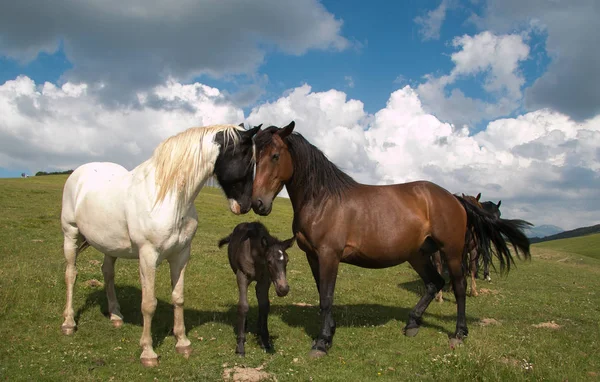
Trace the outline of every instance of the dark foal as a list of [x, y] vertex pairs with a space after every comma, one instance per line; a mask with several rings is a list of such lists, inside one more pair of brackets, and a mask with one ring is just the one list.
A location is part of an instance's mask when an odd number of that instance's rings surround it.
[[258, 322], [258, 333], [261, 347], [267, 350], [271, 349], [267, 322], [270, 308], [268, 293], [272, 282], [279, 297], [284, 297], [289, 292], [289, 288], [286, 277], [286, 268], [288, 261], [286, 250], [293, 245], [294, 238], [283, 241], [271, 236], [265, 226], [257, 222], [251, 223], [242, 223], [236, 226], [230, 235], [220, 240], [218, 244], [220, 249], [223, 245], [228, 244], [228, 256], [231, 267], [237, 277], [239, 292], [236, 353], [245, 356], [245, 335], [247, 323], [247, 313], [249, 309], [247, 295], [248, 287], [251, 282], [256, 281], [255, 289], [259, 307]]

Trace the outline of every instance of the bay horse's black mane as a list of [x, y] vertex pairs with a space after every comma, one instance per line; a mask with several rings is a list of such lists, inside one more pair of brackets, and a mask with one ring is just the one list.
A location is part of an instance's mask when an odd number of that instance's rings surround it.
[[[301, 134], [293, 132], [285, 139], [293, 162], [294, 172], [290, 182], [290, 188], [304, 190], [304, 201], [323, 197], [327, 198], [332, 197], [336, 197], [341, 198], [348, 189], [358, 185], [358, 183], [352, 177], [345, 173], [326, 157], [324, 153], [305, 139]], [[255, 136], [255, 143], [257, 151], [260, 151], [263, 147], [271, 142], [273, 135], [278, 129], [276, 126], [270, 126]]]

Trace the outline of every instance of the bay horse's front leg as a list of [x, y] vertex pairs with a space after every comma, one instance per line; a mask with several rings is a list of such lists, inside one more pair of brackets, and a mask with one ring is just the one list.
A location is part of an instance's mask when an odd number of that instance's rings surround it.
[[448, 266], [455, 297], [457, 304], [457, 317], [456, 330], [451, 340], [450, 345], [453, 347], [461, 343], [464, 337], [468, 336], [468, 332], [466, 320], [466, 290], [467, 284], [463, 269], [462, 257], [457, 250], [451, 257], [448, 253]]
[[319, 266], [319, 282], [320, 308], [321, 322], [322, 324], [320, 333], [309, 354], [310, 357], [317, 358], [326, 355], [328, 350], [331, 346], [336, 327], [332, 312], [335, 286], [339, 264], [339, 259], [334, 251], [328, 249], [326, 250], [320, 250], [318, 254]]
[[148, 246], [140, 248], [139, 259], [140, 277], [142, 288], [142, 302], [141, 307], [143, 318], [143, 332], [140, 340], [140, 344], [142, 351], [140, 358], [142, 365], [148, 367], [153, 367], [158, 365], [158, 355], [154, 352], [152, 343], [151, 328], [152, 321], [157, 305], [157, 300], [155, 296], [155, 277], [158, 255], [153, 247]]
[[184, 321], [184, 275], [186, 267], [190, 257], [190, 246], [188, 245], [176, 256], [169, 259], [172, 290], [172, 302], [174, 309], [174, 325], [173, 332], [177, 340], [176, 347], [176, 351], [188, 358], [192, 351], [191, 343], [188, 337], [187, 339]]

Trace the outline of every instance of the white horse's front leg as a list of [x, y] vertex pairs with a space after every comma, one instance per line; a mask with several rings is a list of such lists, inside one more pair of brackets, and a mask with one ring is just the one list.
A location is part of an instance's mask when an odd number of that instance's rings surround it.
[[114, 327], [118, 328], [123, 325], [123, 317], [120, 311], [120, 306], [117, 299], [115, 290], [114, 277], [115, 273], [114, 266], [117, 258], [105, 255], [102, 268], [105, 284], [105, 288], [107, 296], [110, 319]]
[[177, 352], [184, 355], [186, 358], [190, 356], [192, 350], [190, 341], [186, 335], [184, 320], [184, 277], [185, 269], [190, 257], [190, 246], [188, 245], [176, 256], [169, 259], [172, 290], [172, 301], [174, 308], [174, 327], [173, 331], [177, 340], [176, 347]]
[[157, 304], [157, 300], [155, 296], [155, 276], [158, 256], [155, 249], [150, 246], [146, 246], [140, 249], [139, 255], [140, 277], [142, 288], [142, 303], [141, 307], [143, 318], [143, 330], [140, 342], [142, 352], [140, 357], [142, 365], [149, 367], [158, 366], [158, 355], [153, 351], [151, 332], [151, 325]]

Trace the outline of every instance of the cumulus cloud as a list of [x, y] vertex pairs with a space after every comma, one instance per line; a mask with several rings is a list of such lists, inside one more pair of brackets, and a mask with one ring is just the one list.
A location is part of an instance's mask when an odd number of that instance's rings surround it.
[[440, 33], [441, 27], [445, 19], [449, 1], [447, 0], [442, 0], [439, 6], [435, 9], [430, 11], [425, 15], [416, 17], [414, 20], [420, 27], [419, 32], [423, 40], [436, 40], [440, 38]]
[[[313, 92], [309, 84], [290, 90], [274, 101], [255, 107], [245, 121], [253, 125], [261, 123], [281, 126], [296, 120], [296, 130], [318, 147], [337, 165], [363, 183], [382, 184], [405, 182], [424, 179], [432, 181], [453, 192], [482, 193], [485, 200], [503, 200], [503, 216], [527, 219], [536, 224], [555, 224], [565, 228], [596, 224], [600, 213], [600, 116], [578, 123], [562, 113], [543, 109], [513, 118], [495, 120], [479, 133], [472, 135], [466, 127], [460, 128], [440, 120], [425, 109], [416, 90], [408, 85], [392, 93], [385, 107], [373, 114], [366, 113], [362, 101], [351, 99], [342, 91]], [[132, 168], [148, 157], [160, 140], [188, 127], [220, 123], [238, 123], [244, 121], [244, 112], [227, 101], [218, 89], [199, 84], [183, 85], [173, 80], [137, 94], [140, 107], [105, 108], [89, 89], [94, 85], [69, 82], [59, 87], [49, 83], [36, 84], [26, 76], [0, 85], [0, 167], [36, 170], [73, 168], [88, 161], [107, 160]]]
[[275, 50], [294, 55], [300, 55], [311, 49], [343, 50], [350, 44], [341, 34], [342, 21], [336, 18], [317, 0], [208, 1], [210, 0], [172, 2], [155, 0], [150, 7], [146, 0], [106, 1], [81, 1], [59, 0], [54, 2], [36, 1], [34, 5], [26, 1], [5, 2], [0, 13], [0, 54], [26, 62], [32, 61], [40, 52], [54, 53], [62, 42], [67, 57], [75, 66], [64, 75], [65, 81], [105, 84], [88, 91], [99, 91], [105, 101], [121, 102], [130, 101], [137, 91], [149, 89], [171, 78], [184, 82], [203, 74], [220, 77], [234, 74], [251, 74], [262, 64], [267, 50]]
[[312, 92], [308, 84], [291, 91], [274, 102], [254, 108], [248, 119], [252, 124], [263, 123], [281, 126], [295, 119], [298, 131], [323, 151], [336, 164], [362, 182], [373, 184], [387, 184], [425, 179], [439, 184], [452, 192], [476, 193], [482, 192], [485, 200], [503, 200], [504, 216], [524, 218], [538, 224], [555, 224], [568, 228], [597, 223], [600, 204], [597, 190], [600, 185], [600, 117], [578, 124], [565, 115], [547, 110], [541, 110], [513, 118], [497, 120], [489, 124], [488, 129], [471, 136], [467, 128], [458, 128], [442, 121], [425, 111], [416, 91], [408, 86], [392, 93], [385, 108], [372, 115], [365, 113], [361, 101], [347, 100], [345, 93], [333, 90], [326, 92]]
[[551, 60], [547, 70], [525, 93], [526, 104], [530, 110], [548, 107], [561, 112], [579, 121], [591, 118], [600, 113], [600, 51], [597, 47], [597, 27], [600, 11], [598, 0], [550, 1], [542, 0], [487, 0], [482, 15], [471, 17], [480, 28], [490, 30], [497, 33], [505, 33], [515, 30], [541, 30], [546, 37], [545, 46]]
[[[459, 50], [450, 56], [454, 66], [449, 74], [436, 77], [432, 75], [426, 76], [426, 81], [416, 88], [427, 110], [443, 120], [452, 122], [458, 125], [470, 125], [485, 119], [492, 119], [509, 114], [519, 106], [522, 96], [521, 90], [524, 80], [519, 70], [519, 64], [529, 57], [529, 47], [523, 40], [522, 35], [496, 35], [488, 31], [472, 36], [465, 35], [454, 39], [451, 44]], [[494, 103], [468, 97], [460, 89], [451, 87], [459, 80], [475, 76], [480, 74], [484, 76], [483, 89], [494, 98]]]
[[172, 81], [137, 94], [140, 107], [105, 108], [90, 90], [90, 86], [84, 83], [76, 84], [68, 82], [60, 87], [50, 83], [36, 85], [29, 77], [21, 76], [0, 86], [0, 149], [0, 167], [27, 169], [32, 172], [44, 169], [69, 169], [90, 161], [110, 161], [119, 163], [131, 169], [150, 155], [157, 144], [163, 139], [189, 127], [223, 123], [240, 123], [244, 118], [242, 110], [226, 102], [221, 92], [217, 89], [200, 84], [183, 85]]

